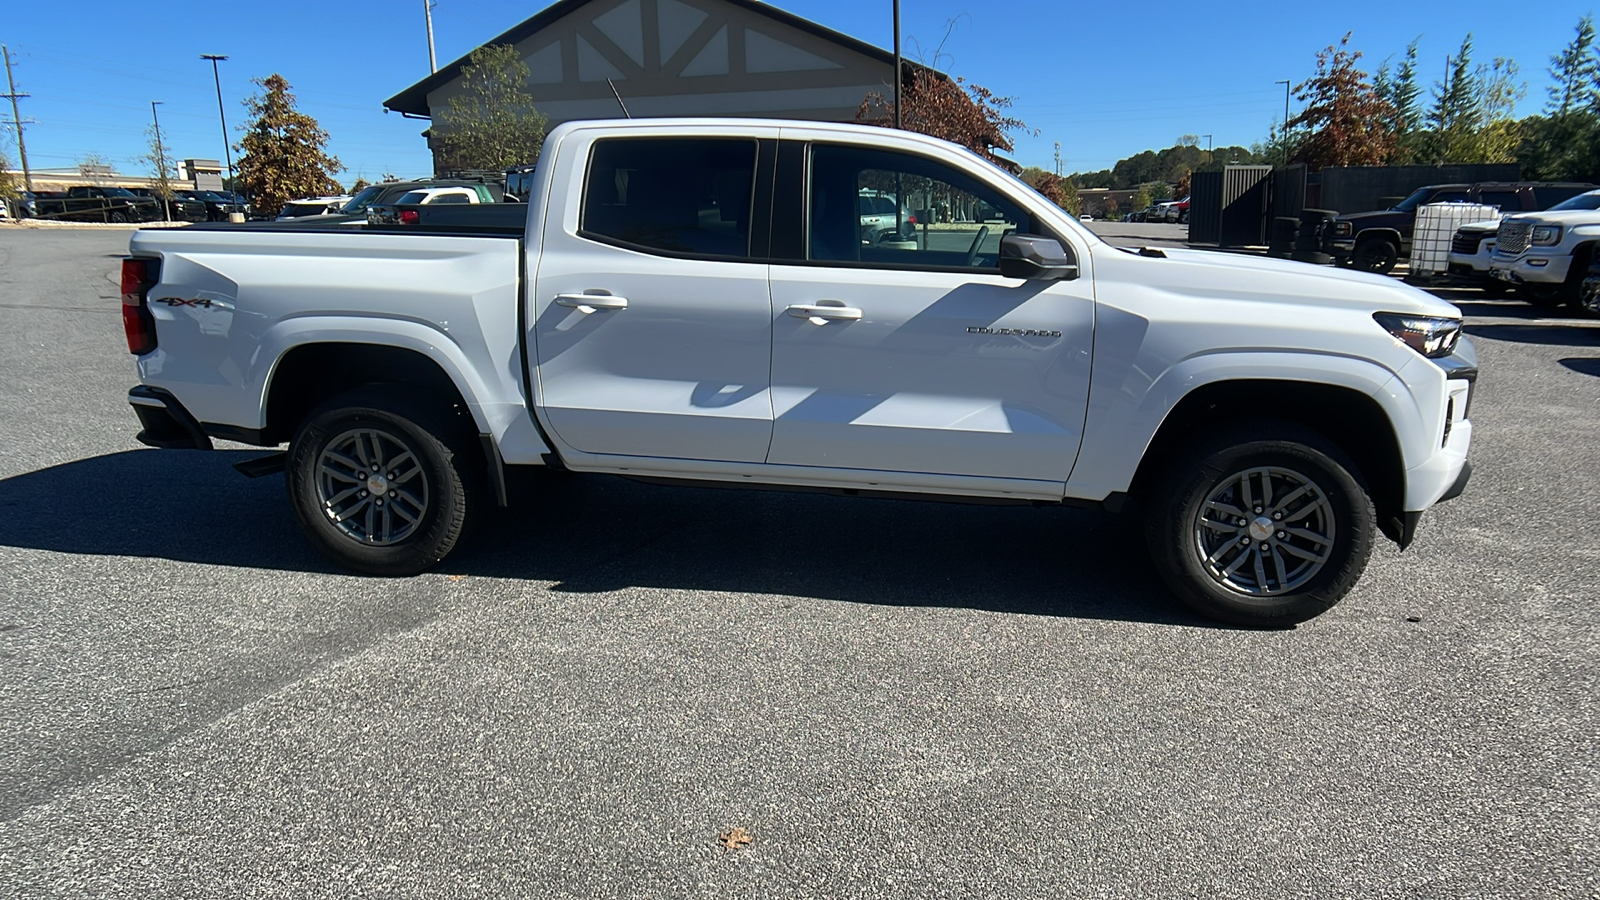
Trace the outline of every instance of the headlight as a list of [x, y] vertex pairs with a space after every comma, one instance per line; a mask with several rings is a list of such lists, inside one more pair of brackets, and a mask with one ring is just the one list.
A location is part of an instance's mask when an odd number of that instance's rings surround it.
[[1389, 313], [1375, 313], [1374, 320], [1393, 336], [1425, 357], [1434, 358], [1447, 356], [1453, 352], [1459, 338], [1462, 324], [1459, 319], [1428, 317]]
[[1534, 226], [1531, 233], [1531, 243], [1535, 245], [1554, 245], [1560, 242], [1563, 231], [1562, 226], [1556, 225]]
[[1336, 221], [1332, 223], [1332, 235], [1341, 237], [1348, 236], [1352, 233], [1352, 223], [1345, 221]]

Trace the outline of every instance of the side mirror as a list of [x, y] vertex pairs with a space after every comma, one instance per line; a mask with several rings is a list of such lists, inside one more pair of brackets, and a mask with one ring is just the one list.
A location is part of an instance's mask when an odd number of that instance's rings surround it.
[[1002, 237], [999, 249], [999, 266], [1004, 277], [1038, 280], [1075, 280], [1080, 273], [1075, 261], [1057, 240], [1036, 235], [1012, 233]]

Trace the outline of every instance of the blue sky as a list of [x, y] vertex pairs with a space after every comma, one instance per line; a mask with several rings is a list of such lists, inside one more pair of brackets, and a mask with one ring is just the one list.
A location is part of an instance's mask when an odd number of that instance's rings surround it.
[[[1350, 30], [1370, 69], [1418, 36], [1425, 81], [1438, 80], [1465, 33], [1474, 34], [1474, 61], [1514, 58], [1530, 88], [1520, 111], [1535, 112], [1544, 104], [1549, 56], [1571, 39], [1577, 19], [1596, 8], [1592, 1], [1509, 5], [1485, 0], [1319, 3], [1300, 7], [1246, 0], [1224, 5], [1071, 3], [1060, 0], [901, 0], [906, 55], [929, 60], [953, 20], [939, 67], [1015, 99], [1014, 113], [1040, 134], [1018, 136], [1017, 161], [1050, 167], [1058, 140], [1065, 171], [1100, 169], [1141, 150], [1167, 147], [1181, 134], [1212, 135], [1216, 146], [1257, 142], [1283, 111], [1283, 79], [1302, 80], [1312, 72], [1315, 53]], [[30, 159], [35, 168], [66, 167], [96, 153], [127, 173], [143, 174], [151, 100], [157, 100], [165, 140], [177, 157], [220, 158], [223, 144], [211, 68], [200, 53], [228, 54], [221, 68], [223, 98], [230, 130], [244, 122], [242, 100], [256, 89], [249, 79], [279, 72], [291, 82], [302, 109], [316, 117], [331, 135], [330, 149], [348, 166], [341, 178], [426, 175], [432, 163], [420, 134], [426, 123], [382, 112], [382, 101], [428, 74], [422, 0], [279, 0], [271, 5], [176, 1], [148, 4], [80, 0], [68, 6], [7, 0], [0, 38], [11, 49], [24, 119]], [[439, 0], [433, 15], [441, 66], [543, 8], [540, 1]], [[776, 6], [883, 47], [893, 46], [890, 0], [779, 0]], [[7, 154], [16, 157], [15, 139], [5, 130]]]

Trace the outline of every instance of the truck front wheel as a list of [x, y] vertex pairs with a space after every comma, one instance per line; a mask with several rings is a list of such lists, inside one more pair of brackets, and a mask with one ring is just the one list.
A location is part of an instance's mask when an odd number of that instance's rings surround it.
[[1353, 464], [1336, 447], [1314, 433], [1290, 423], [1256, 423], [1214, 432], [1171, 461], [1166, 479], [1156, 487], [1146, 520], [1146, 536], [1157, 571], [1182, 601], [1205, 616], [1241, 627], [1284, 628], [1311, 619], [1335, 605], [1355, 585], [1370, 555], [1376, 529], [1374, 508]]
[[1358, 242], [1352, 255], [1351, 265], [1356, 269], [1383, 274], [1390, 272], [1398, 261], [1398, 248], [1390, 240], [1383, 238], [1369, 238]]
[[398, 396], [404, 388], [375, 386], [337, 396], [312, 412], [297, 431], [290, 445], [286, 481], [290, 502], [303, 530], [320, 551], [348, 568], [373, 575], [404, 576], [417, 574], [442, 560], [457, 544], [478, 504], [480, 473], [466, 429], [454, 426], [450, 418]]

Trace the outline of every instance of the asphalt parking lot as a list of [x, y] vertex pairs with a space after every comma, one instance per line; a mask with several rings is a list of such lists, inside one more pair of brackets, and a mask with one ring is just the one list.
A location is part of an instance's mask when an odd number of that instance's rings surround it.
[[[1455, 291], [1482, 359], [1469, 491], [1427, 515], [1418, 542], [1403, 555], [1384, 542], [1358, 588], [1336, 610], [1292, 631], [1259, 634], [1212, 627], [1179, 609], [1156, 582], [1130, 523], [1096, 513], [653, 487], [604, 478], [528, 476], [515, 485], [518, 503], [436, 573], [396, 581], [358, 578], [330, 569], [297, 534], [278, 476], [247, 481], [229, 467], [250, 453], [145, 450], [124, 396], [136, 377], [120, 331], [116, 274], [127, 231], [1, 228], [0, 249], [0, 897], [1126, 897], [1595, 898], [1600, 879], [1600, 325]], [[729, 850], [717, 838], [738, 827], [752, 842]]]

